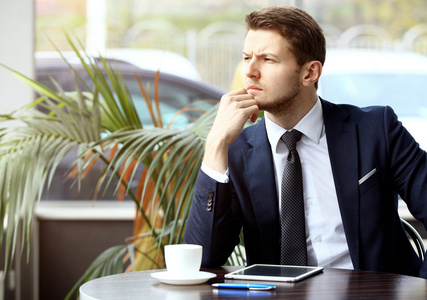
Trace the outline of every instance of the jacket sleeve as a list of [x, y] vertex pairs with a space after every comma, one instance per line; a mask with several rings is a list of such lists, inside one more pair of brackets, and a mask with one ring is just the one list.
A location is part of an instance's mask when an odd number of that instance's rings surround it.
[[[390, 156], [391, 165], [390, 166], [394, 184], [397, 191], [401, 197], [406, 203], [411, 214], [422, 223], [427, 230], [427, 153], [422, 150], [410, 134], [399, 121], [391, 108], [386, 107], [385, 112], [385, 120], [389, 120], [387, 130], [390, 134], [386, 137], [389, 139], [388, 143], [389, 147], [388, 152]], [[427, 260], [425, 260], [420, 270], [419, 276], [427, 279]]]
[[202, 245], [203, 249], [202, 267], [218, 267], [223, 265], [231, 254], [234, 248], [239, 242], [239, 235], [241, 228], [241, 223], [236, 216], [236, 212], [233, 208], [232, 183], [218, 183], [200, 170], [195, 188], [189, 215], [186, 224], [184, 239], [184, 243]]

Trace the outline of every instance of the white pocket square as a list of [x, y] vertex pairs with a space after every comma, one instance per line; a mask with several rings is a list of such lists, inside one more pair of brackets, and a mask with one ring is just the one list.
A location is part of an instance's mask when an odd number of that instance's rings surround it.
[[376, 172], [376, 168], [374, 168], [359, 180], [359, 185], [360, 185], [368, 179]]

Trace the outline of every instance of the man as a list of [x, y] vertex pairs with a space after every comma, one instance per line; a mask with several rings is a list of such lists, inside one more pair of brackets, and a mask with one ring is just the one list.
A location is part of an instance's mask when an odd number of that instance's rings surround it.
[[[243, 50], [245, 87], [223, 95], [216, 118], [207, 139], [203, 165], [198, 177], [184, 238], [185, 242], [203, 245], [203, 266], [212, 267], [224, 264], [238, 242], [242, 226], [248, 264], [260, 263], [283, 264], [287, 259], [304, 252], [304, 264], [328, 267], [372, 270], [427, 277], [427, 266], [417, 257], [406, 236], [398, 214], [397, 193], [403, 197], [413, 215], [427, 226], [427, 168], [426, 155], [398, 120], [392, 109], [388, 107], [360, 108], [348, 105], [335, 105], [317, 96], [317, 85], [325, 58], [325, 40], [321, 28], [313, 18], [300, 9], [292, 7], [273, 7], [253, 12], [246, 17], [247, 33]], [[294, 234], [287, 234], [288, 217], [283, 217], [299, 196], [288, 197], [287, 188], [295, 185], [282, 182], [282, 173], [293, 164], [291, 157], [298, 157], [303, 191], [299, 191], [303, 205], [303, 250], [286, 250], [287, 245], [295, 242]], [[283, 142], [287, 131], [302, 133], [295, 150]], [[260, 109], [265, 111], [265, 117], [258, 123], [243, 129], [247, 120], [255, 121]]]

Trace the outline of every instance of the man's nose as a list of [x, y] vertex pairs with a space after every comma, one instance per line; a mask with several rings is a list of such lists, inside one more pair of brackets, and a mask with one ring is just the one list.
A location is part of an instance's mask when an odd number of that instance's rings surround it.
[[243, 72], [245, 76], [250, 78], [254, 78], [258, 79], [260, 76], [260, 72], [258, 64], [256, 60], [255, 59], [251, 59], [250, 61], [245, 63], [244, 65]]

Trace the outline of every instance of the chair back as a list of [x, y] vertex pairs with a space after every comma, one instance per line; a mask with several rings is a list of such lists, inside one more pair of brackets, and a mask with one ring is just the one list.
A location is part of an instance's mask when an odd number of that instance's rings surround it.
[[410, 223], [403, 219], [401, 219], [401, 221], [405, 230], [413, 245], [418, 255], [421, 259], [423, 261], [424, 261], [426, 250], [424, 242], [422, 238], [418, 232], [416, 230]]

